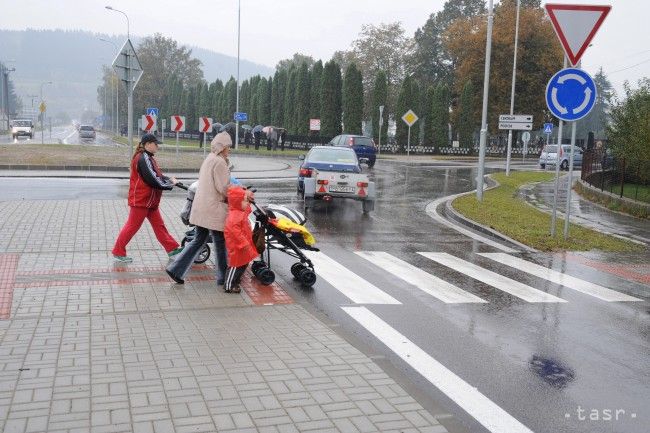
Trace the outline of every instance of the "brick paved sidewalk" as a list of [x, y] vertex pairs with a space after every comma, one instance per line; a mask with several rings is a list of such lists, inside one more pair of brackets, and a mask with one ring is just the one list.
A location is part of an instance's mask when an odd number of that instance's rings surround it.
[[[412, 432], [443, 432], [448, 431], [374, 362], [297, 304], [277, 285], [261, 288], [248, 279], [243, 294], [227, 294], [215, 289], [211, 266], [197, 266], [184, 287], [171, 284], [162, 270], [167, 260], [146, 223], [128, 249], [136, 262], [127, 266], [112, 264], [108, 252], [127, 211], [124, 201], [25, 201], [0, 203], [0, 432], [182, 432], [247, 431], [280, 432], [315, 431], [368, 432], [379, 431]], [[182, 201], [164, 199], [162, 209], [171, 232], [180, 235], [184, 228], [176, 216]]]

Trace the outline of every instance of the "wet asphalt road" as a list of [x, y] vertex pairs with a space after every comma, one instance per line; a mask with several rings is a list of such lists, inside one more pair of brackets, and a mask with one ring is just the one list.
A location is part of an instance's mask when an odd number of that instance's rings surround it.
[[[78, 132], [74, 126], [63, 126], [53, 127], [50, 134], [49, 128], [46, 128], [43, 135], [43, 142], [46, 144], [79, 144], [99, 146], [116, 146], [109, 135], [102, 132], [97, 132], [95, 140], [89, 139], [80, 139]], [[21, 136], [14, 139], [9, 135], [0, 135], [0, 145], [4, 145], [37, 144], [41, 144], [41, 131], [36, 131], [33, 139]]]
[[[292, 295], [399, 377], [405, 385], [434, 410], [451, 411], [463, 424], [458, 431], [489, 432], [463, 409], [463, 401], [454, 401], [425, 379], [426, 371], [417, 371], [387, 346], [381, 335], [375, 336], [342, 308], [364, 307], [530, 430], [539, 433], [576, 432], [615, 432], [646, 433], [650, 424], [650, 348], [649, 287], [637, 281], [627, 280], [585, 265], [570, 254], [529, 253], [516, 256], [638, 298], [642, 302], [607, 302], [477, 255], [500, 251], [437, 223], [424, 211], [427, 204], [437, 198], [473, 189], [474, 169], [447, 164], [415, 165], [381, 162], [371, 174], [380, 192], [374, 213], [362, 215], [360, 202], [321, 203], [308, 212], [308, 224], [322, 252], [399, 302], [395, 304], [357, 304], [321, 276], [312, 290], [303, 289], [293, 280], [288, 268], [295, 260], [281, 254], [273, 255], [273, 268], [285, 280]], [[0, 179], [0, 199], [112, 199], [126, 196], [127, 180], [98, 179]], [[444, 303], [358, 255], [354, 251], [383, 251], [488, 302], [482, 303]], [[418, 252], [446, 253], [559, 298], [567, 302], [531, 303], [472, 278], [463, 269], [447, 267], [422, 256]], [[300, 207], [293, 182], [283, 181], [258, 185], [257, 201]], [[648, 269], [648, 253], [631, 255], [588, 255], [592, 260]], [[176, 190], [167, 196], [181, 200], [185, 193]]]

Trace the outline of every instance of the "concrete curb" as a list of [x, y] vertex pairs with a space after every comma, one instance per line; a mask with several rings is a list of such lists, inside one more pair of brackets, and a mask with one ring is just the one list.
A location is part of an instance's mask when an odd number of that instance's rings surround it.
[[[463, 216], [454, 209], [452, 205], [453, 200], [459, 197], [474, 193], [474, 191], [455, 196], [445, 202], [445, 216], [457, 223], [461, 224], [473, 230], [488, 236], [501, 242], [512, 244], [525, 251], [530, 252], [539, 252], [537, 250], [513, 239], [491, 228], [476, 222]], [[486, 179], [491, 183], [486, 190], [490, 190], [499, 186], [499, 183], [488, 175]]]

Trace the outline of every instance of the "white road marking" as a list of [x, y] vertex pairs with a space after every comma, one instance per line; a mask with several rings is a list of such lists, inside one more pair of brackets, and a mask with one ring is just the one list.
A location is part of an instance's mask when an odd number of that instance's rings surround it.
[[437, 208], [441, 203], [459, 196], [463, 195], [465, 194], [458, 194], [453, 196], [443, 197], [428, 204], [425, 209], [428, 215], [436, 221], [449, 227], [471, 238], [508, 253], [514, 253], [518, 251], [503, 245], [486, 237], [479, 235], [472, 231], [464, 228], [447, 220], [437, 212]]
[[549, 281], [608, 302], [626, 301], [633, 302], [643, 302], [643, 300], [610, 289], [542, 266], [520, 258], [503, 253], [480, 253], [480, 255]]
[[385, 252], [373, 251], [357, 251], [355, 253], [386, 271], [414, 286], [428, 294], [446, 303], [488, 303], [486, 301], [414, 266]]
[[465, 274], [475, 279], [493, 287], [529, 302], [542, 302], [565, 303], [567, 301], [544, 292], [486, 269], [464, 260], [446, 253], [418, 252], [422, 255], [443, 265]]
[[533, 432], [504, 410], [489, 399], [476, 388], [467, 383], [369, 310], [364, 307], [342, 307], [342, 309], [415, 370], [446, 395], [488, 430], [493, 433], [531, 433]]
[[321, 252], [305, 251], [305, 253], [313, 263], [316, 273], [344, 295], [354, 302], [361, 304], [391, 304], [398, 305], [402, 303], [400, 302], [337, 262]]

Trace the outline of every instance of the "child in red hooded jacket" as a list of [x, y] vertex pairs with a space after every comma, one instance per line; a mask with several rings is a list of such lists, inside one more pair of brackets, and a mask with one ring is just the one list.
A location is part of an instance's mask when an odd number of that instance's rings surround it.
[[248, 217], [251, 211], [248, 191], [238, 186], [233, 186], [228, 191], [228, 213], [224, 229], [224, 234], [226, 246], [228, 267], [226, 273], [224, 287], [226, 292], [240, 293], [239, 283], [241, 278], [249, 263], [259, 255], [252, 238], [252, 231]]

